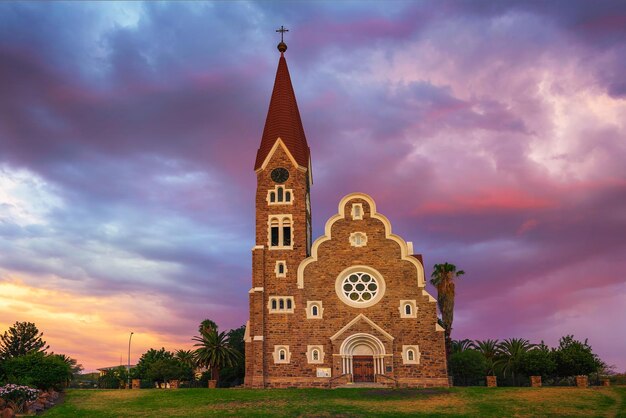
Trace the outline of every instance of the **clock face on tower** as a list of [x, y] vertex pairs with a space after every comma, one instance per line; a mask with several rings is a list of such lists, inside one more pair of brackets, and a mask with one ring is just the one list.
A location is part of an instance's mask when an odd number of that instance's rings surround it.
[[282, 168], [277, 168], [272, 171], [271, 173], [271, 177], [274, 182], [279, 183], [284, 183], [289, 177], [289, 173], [287, 169], [280, 167]]

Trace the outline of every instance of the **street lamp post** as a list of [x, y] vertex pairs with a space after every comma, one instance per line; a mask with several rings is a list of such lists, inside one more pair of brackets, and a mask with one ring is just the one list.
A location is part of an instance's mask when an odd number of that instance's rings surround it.
[[130, 354], [131, 340], [134, 333], [135, 332], [131, 332], [129, 337], [128, 354], [128, 359], [127, 378], [127, 388], [130, 389], [131, 389], [130, 382]]

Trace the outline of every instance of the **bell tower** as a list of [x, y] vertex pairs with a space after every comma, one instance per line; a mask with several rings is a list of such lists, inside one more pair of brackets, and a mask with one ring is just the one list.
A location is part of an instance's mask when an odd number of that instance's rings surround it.
[[271, 356], [268, 340], [268, 331], [273, 332], [284, 325], [273, 323], [280, 320], [280, 316], [268, 314], [268, 310], [294, 311], [296, 304], [301, 306], [297, 294], [297, 271], [299, 263], [310, 255], [311, 241], [311, 221], [310, 188], [312, 181], [310, 153], [285, 57], [287, 46], [282, 38], [288, 30], [280, 26], [281, 42], [277, 45], [280, 54], [276, 76], [260, 146], [257, 153], [254, 169], [257, 177], [255, 243], [252, 253], [252, 287], [249, 292], [250, 308], [250, 319], [246, 329], [246, 371], [245, 384], [249, 387], [264, 387], [268, 356]]

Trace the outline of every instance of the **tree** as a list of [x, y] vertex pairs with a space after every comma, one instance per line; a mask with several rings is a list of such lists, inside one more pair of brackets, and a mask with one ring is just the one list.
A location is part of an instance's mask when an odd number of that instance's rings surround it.
[[127, 383], [128, 379], [128, 372], [126, 366], [121, 365], [113, 369], [107, 370], [103, 375], [98, 377], [98, 387], [101, 389], [118, 389], [122, 387]]
[[196, 368], [196, 362], [195, 353], [191, 350], [184, 350], [180, 349], [175, 352], [174, 358], [178, 360], [178, 361], [192, 369]]
[[56, 356], [69, 366], [70, 366], [73, 375], [76, 375], [81, 373], [83, 369], [83, 368], [82, 364], [78, 364], [77, 360], [70, 357], [64, 354], [52, 354]]
[[202, 334], [203, 329], [212, 329], [217, 330], [218, 328], [217, 324], [213, 321], [209, 319], [204, 319], [200, 324], [198, 329], [198, 333]]
[[470, 349], [461, 352], [453, 353], [450, 358], [450, 372], [453, 376], [455, 385], [458, 384], [463, 385], [474, 384], [477, 380], [481, 379], [485, 376], [486, 364], [484, 356], [480, 352]]
[[520, 365], [520, 371], [529, 376], [542, 376], [544, 379], [553, 374], [556, 368], [556, 363], [554, 359], [554, 356], [546, 346], [539, 346], [524, 353], [521, 358]]
[[220, 369], [224, 367], [234, 367], [242, 357], [238, 350], [237, 350], [230, 345], [229, 337], [226, 332], [218, 332], [217, 327], [213, 328], [200, 326], [200, 335], [191, 339], [198, 342], [194, 346], [200, 347], [196, 351], [196, 356], [198, 365], [210, 368], [212, 375], [212, 380], [219, 381]]
[[496, 361], [494, 366], [500, 368], [505, 378], [509, 375], [513, 378], [514, 383], [517, 385], [518, 376], [521, 370], [520, 369], [523, 355], [535, 346], [527, 340], [522, 338], [512, 338], [510, 339], [506, 339], [499, 344], [500, 355]]
[[487, 375], [495, 375], [495, 366], [497, 359], [500, 354], [499, 344], [498, 340], [486, 339], [488, 340], [478, 340], [472, 343], [472, 347], [477, 351], [481, 353], [485, 357], [486, 363], [486, 371]]
[[238, 328], [232, 329], [228, 332], [229, 344], [240, 353], [240, 359], [233, 367], [227, 366], [220, 370], [220, 387], [230, 387], [242, 384], [245, 376], [245, 344], [244, 340], [245, 330], [245, 325]]
[[28, 322], [17, 322], [0, 336], [0, 358], [6, 359], [21, 356], [35, 352], [44, 352], [50, 347], [42, 340], [43, 332], [40, 333], [34, 323]]
[[593, 353], [591, 347], [586, 339], [583, 343], [574, 339], [574, 335], [568, 335], [561, 338], [559, 342], [559, 346], [554, 353], [556, 364], [556, 371], [559, 377], [564, 377], [582, 375], [588, 375], [598, 370], [599, 364], [596, 357]]
[[464, 351], [473, 348], [473, 344], [472, 340], [468, 339], [463, 339], [465, 340], [452, 340], [451, 343], [451, 352], [452, 354]]
[[437, 298], [438, 306], [441, 314], [441, 318], [444, 325], [444, 330], [446, 349], [446, 356], [449, 361], [451, 350], [451, 336], [454, 310], [455, 296], [455, 284], [454, 279], [466, 273], [462, 270], [457, 270], [455, 265], [446, 262], [443, 264], [435, 264], [432, 272], [430, 281], [436, 288], [438, 293]]
[[192, 374], [192, 369], [175, 358], [163, 358], [152, 362], [146, 372], [146, 378], [154, 382], [163, 383], [167, 382], [173, 379], [180, 380], [188, 379]]
[[132, 373], [136, 378], [145, 379], [147, 378], [147, 372], [150, 366], [155, 362], [159, 360], [166, 359], [172, 359], [175, 355], [169, 351], [167, 351], [163, 348], [159, 349], [161, 350], [150, 349], [145, 353], [141, 356], [137, 364], [133, 370]]
[[60, 389], [66, 385], [72, 378], [72, 374], [71, 367], [62, 360], [57, 355], [47, 355], [41, 351], [33, 352], [17, 357], [10, 358], [4, 362], [4, 369], [8, 382], [13, 383], [32, 386], [45, 390], [53, 388]]

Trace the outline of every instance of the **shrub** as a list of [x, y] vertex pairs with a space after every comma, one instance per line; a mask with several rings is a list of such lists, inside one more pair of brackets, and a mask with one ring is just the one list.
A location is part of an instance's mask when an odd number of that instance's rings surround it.
[[451, 374], [453, 375], [455, 384], [462, 385], [466, 385], [475, 384], [483, 379], [485, 375], [487, 366], [485, 358], [481, 353], [475, 350], [471, 349], [455, 353], [451, 355], [449, 365]]
[[39, 394], [39, 391], [30, 387], [13, 384], [8, 384], [0, 388], [0, 396], [6, 403], [15, 405], [16, 412], [22, 412], [26, 402], [31, 402], [37, 399]]
[[42, 390], [55, 389], [62, 389], [72, 378], [72, 368], [57, 356], [51, 355], [46, 355], [41, 352], [37, 352], [7, 359], [4, 364], [4, 370], [8, 382], [32, 386]]
[[598, 369], [598, 363], [587, 341], [581, 342], [574, 339], [572, 335], [562, 337], [559, 342], [559, 346], [554, 352], [554, 356], [556, 364], [556, 371], [559, 377], [564, 377], [582, 375], [588, 375], [594, 372]]
[[544, 379], [553, 374], [556, 368], [556, 364], [554, 358], [554, 354], [547, 350], [539, 349], [534, 349], [523, 354], [520, 366], [522, 372], [528, 376], [542, 376]]

